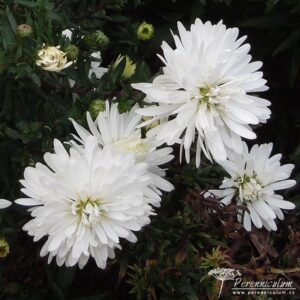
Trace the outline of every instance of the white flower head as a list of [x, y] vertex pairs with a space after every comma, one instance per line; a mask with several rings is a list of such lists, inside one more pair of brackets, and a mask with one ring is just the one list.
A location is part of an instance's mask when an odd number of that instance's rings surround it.
[[132, 231], [139, 231], [142, 227], [150, 222], [149, 216], [154, 214], [150, 205], [153, 201], [152, 197], [159, 197], [153, 190], [151, 195], [148, 191], [148, 186], [151, 179], [147, 173], [148, 166], [144, 163], [137, 163], [133, 154], [115, 153], [109, 146], [100, 148], [95, 137], [90, 136], [85, 140], [84, 147], [79, 151], [71, 147], [69, 154], [58, 140], [54, 141], [54, 153], [46, 153], [44, 159], [47, 165], [39, 163], [34, 167], [25, 168], [24, 178], [21, 183], [24, 187], [21, 191], [29, 197], [16, 200], [16, 203], [27, 206], [33, 206], [30, 210], [33, 218], [22, 228], [37, 241], [46, 236], [47, 240], [41, 250], [41, 256], [49, 255], [49, 263], [54, 256], [58, 265], [74, 266], [78, 262], [80, 269], [86, 264], [90, 256], [94, 258], [98, 267], [105, 268], [108, 257], [114, 258], [114, 247], [120, 248], [120, 238], [124, 238], [131, 242], [136, 242], [136, 237]]
[[[154, 137], [142, 137], [141, 129], [136, 128], [140, 123], [142, 117], [136, 114], [135, 111], [137, 107], [135, 105], [128, 113], [119, 113], [118, 104], [116, 103], [110, 105], [108, 101], [106, 101], [106, 107], [105, 111], [99, 113], [97, 118], [94, 122], [89, 112], [87, 114], [87, 121], [90, 131], [88, 131], [73, 120], [72, 122], [77, 132], [78, 136], [74, 135], [73, 136], [77, 142], [71, 140], [71, 144], [78, 149], [80, 149], [77, 144], [78, 141], [81, 145], [91, 135], [95, 136], [102, 147], [106, 145], [111, 145], [115, 152], [120, 153], [133, 153], [137, 162], [144, 162], [148, 164], [148, 173], [152, 180], [151, 189], [149, 192], [154, 191], [160, 195], [159, 189], [166, 191], [170, 191], [174, 188], [169, 182], [161, 177], [165, 176], [165, 171], [160, 166], [170, 161], [174, 157], [171, 154], [173, 148], [167, 147], [157, 149], [158, 144]], [[153, 202], [153, 205], [158, 206], [161, 198], [157, 198], [157, 201]]]
[[131, 85], [137, 89], [143, 91], [146, 95], [145, 101], [158, 104], [158, 106], [151, 106], [136, 110], [140, 115], [153, 117], [154, 122], [160, 117], [169, 117], [169, 121], [154, 128], [150, 133], [170, 145], [180, 142], [185, 151], [186, 161], [190, 162], [190, 148], [198, 133], [196, 145], [196, 165], [199, 166], [201, 151], [210, 159], [221, 161], [226, 159], [229, 148], [241, 154], [242, 148], [241, 137], [253, 140], [256, 136], [249, 125], [266, 122], [270, 115], [270, 111], [267, 107], [271, 102], [250, 94], [267, 90], [266, 81], [262, 78], [263, 73], [258, 71], [263, 64], [259, 62], [251, 62], [251, 57], [248, 53], [250, 49], [250, 44], [243, 44], [246, 38], [245, 36], [237, 39], [239, 31], [237, 28], [228, 28], [220, 22], [215, 26], [208, 22], [203, 24], [200, 19], [196, 19], [195, 24], [191, 25], [190, 31], [186, 30], [179, 21], [178, 26], [179, 35], [173, 35], [176, 47], [174, 50], [164, 41], [162, 47], [164, 57], [160, 57], [164, 64], [163, 74], [156, 77], [152, 83], [139, 83]]
[[4, 199], [0, 199], [0, 209], [3, 209], [8, 207], [12, 204], [11, 201]]
[[273, 146], [273, 144], [254, 145], [249, 153], [246, 143], [243, 143], [243, 150], [242, 154], [231, 153], [228, 160], [221, 162], [220, 164], [230, 176], [224, 179], [222, 184], [218, 190], [210, 190], [210, 192], [220, 198], [223, 204], [227, 205], [231, 203], [233, 197], [236, 197], [237, 204], [246, 206], [248, 210], [243, 213], [242, 209], [238, 209], [238, 219], [244, 226], [247, 231], [251, 231], [251, 220], [257, 228], [265, 227], [269, 231], [273, 230], [276, 231], [277, 227], [275, 221], [276, 217], [283, 221], [284, 217], [281, 209], [286, 209], [288, 210], [296, 208], [294, 204], [283, 199], [281, 195], [275, 193], [275, 191], [286, 189], [296, 184], [295, 180], [288, 180], [295, 165], [289, 164], [281, 165], [280, 160], [282, 155], [278, 154], [270, 156]]
[[67, 60], [66, 53], [60, 50], [60, 46], [47, 46], [44, 44], [42, 48], [43, 49], [40, 49], [37, 56], [36, 63], [39, 66], [43, 69], [47, 71], [55, 72], [59, 72], [68, 67], [73, 63], [72, 61], [68, 62]]

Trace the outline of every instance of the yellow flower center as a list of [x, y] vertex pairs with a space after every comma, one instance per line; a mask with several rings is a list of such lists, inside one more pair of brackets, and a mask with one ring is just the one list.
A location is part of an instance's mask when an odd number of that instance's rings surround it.
[[77, 215], [79, 218], [79, 222], [80, 222], [85, 225], [90, 226], [91, 226], [99, 222], [100, 216], [104, 214], [103, 210], [101, 210], [101, 200], [99, 199], [93, 199], [89, 197], [84, 200], [73, 202], [72, 207], [72, 211], [73, 215]]
[[149, 151], [149, 146], [147, 142], [143, 139], [139, 138], [141, 139], [129, 139], [121, 140], [115, 143], [116, 149], [123, 152], [123, 151], [126, 152], [134, 153], [136, 158], [136, 160], [140, 162], [145, 160], [145, 158]]
[[212, 92], [212, 88], [209, 86], [203, 86], [205, 87], [200, 87], [199, 92], [200, 90], [200, 98], [201, 96], [200, 101], [202, 101], [208, 103], [209, 103], [210, 98], [212, 93], [210, 92]]
[[235, 181], [235, 187], [238, 189], [240, 197], [242, 201], [253, 201], [258, 200], [259, 194], [262, 189], [262, 187], [260, 183], [254, 177], [250, 177], [246, 176], [244, 177], [239, 179]]

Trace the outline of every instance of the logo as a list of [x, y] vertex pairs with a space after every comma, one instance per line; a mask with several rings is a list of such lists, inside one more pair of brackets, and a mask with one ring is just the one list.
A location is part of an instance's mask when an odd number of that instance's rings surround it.
[[221, 285], [218, 296], [220, 299], [220, 296], [222, 292], [224, 281], [230, 280], [234, 280], [236, 276], [241, 276], [241, 274], [239, 270], [232, 269], [228, 268], [217, 268], [210, 271], [209, 271], [208, 275], [210, 276], [214, 276], [216, 279], [221, 281]]
[[221, 296], [224, 282], [229, 280], [234, 281], [231, 290], [233, 295], [295, 295], [296, 289], [293, 281], [287, 281], [280, 278], [276, 280], [267, 280], [249, 281], [243, 280], [241, 272], [239, 270], [228, 268], [216, 268], [209, 271], [208, 275], [213, 277], [221, 281], [221, 284], [218, 295], [218, 299]]

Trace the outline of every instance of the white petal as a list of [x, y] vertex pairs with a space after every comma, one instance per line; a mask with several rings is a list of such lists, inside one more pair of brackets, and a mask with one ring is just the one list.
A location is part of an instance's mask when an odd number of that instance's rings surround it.
[[0, 199], [0, 209], [3, 209], [8, 207], [12, 204], [11, 201], [4, 199]]
[[249, 214], [246, 210], [244, 213], [243, 223], [244, 227], [247, 231], [251, 231], [251, 219]]
[[289, 188], [295, 185], [296, 183], [296, 181], [294, 180], [283, 180], [285, 181], [276, 182], [269, 185], [269, 188], [272, 188], [274, 190], [280, 190]]
[[262, 226], [262, 222], [260, 217], [256, 211], [252, 206], [250, 203], [248, 206], [247, 204], [248, 210], [249, 208], [251, 218], [254, 224], [257, 228], [261, 228]]
[[265, 197], [264, 200], [273, 206], [278, 207], [284, 209], [289, 209], [287, 210], [294, 209], [296, 207], [294, 203], [287, 201], [274, 198], [269, 197]]

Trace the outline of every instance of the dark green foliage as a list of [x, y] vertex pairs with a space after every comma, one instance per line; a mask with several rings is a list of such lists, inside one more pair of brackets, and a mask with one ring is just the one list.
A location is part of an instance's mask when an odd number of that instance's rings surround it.
[[[170, 29], [175, 30], [178, 19], [188, 26], [197, 17], [214, 22], [223, 19], [226, 25], [240, 27], [241, 33], [248, 35], [248, 41], [252, 46], [251, 53], [254, 58], [264, 62], [263, 71], [271, 89], [263, 96], [272, 102], [272, 117], [268, 123], [256, 129], [259, 143], [274, 141], [274, 152], [283, 152], [285, 162], [289, 161], [297, 165], [293, 177], [300, 181], [300, 91], [300, 2], [296, 0], [127, 0], [1, 0], [0, 5], [0, 174], [1, 198], [15, 199], [21, 196], [18, 180], [22, 178], [25, 167], [42, 161], [43, 152], [52, 150], [54, 138], [68, 140], [73, 129], [68, 119], [72, 118], [84, 124], [86, 111], [91, 108], [97, 99], [119, 102], [119, 111], [126, 112], [137, 102], [142, 104], [143, 95], [132, 89], [130, 83], [149, 80], [159, 71], [162, 64], [156, 55], [163, 40], [172, 43]], [[6, 238], [10, 246], [10, 253], [6, 258], [0, 259], [0, 299], [11, 300], [67, 299], [78, 300], [134, 299], [212, 299], [218, 289], [217, 282], [208, 277], [207, 273], [211, 267], [235, 267], [242, 270], [250, 278], [277, 278], [278, 274], [270, 272], [271, 268], [282, 270], [299, 266], [300, 227], [299, 222], [299, 184], [285, 195], [297, 204], [297, 210], [287, 215], [278, 232], [270, 235], [261, 230], [248, 235], [234, 220], [234, 206], [224, 212], [213, 198], [206, 203], [199, 194], [202, 190], [219, 185], [223, 174], [218, 167], [204, 164], [200, 169], [196, 169], [193, 162], [189, 165], [181, 164], [176, 160], [169, 165], [168, 176], [175, 187], [175, 192], [165, 195], [152, 223], [139, 232], [137, 244], [123, 243], [123, 250], [117, 252], [117, 259], [110, 261], [106, 270], [99, 270], [91, 260], [84, 270], [47, 265], [46, 259], [38, 256], [43, 241], [35, 243], [20, 229], [30, 216], [23, 208], [16, 205], [0, 212], [0, 235]], [[45, 72], [35, 64], [37, 53], [44, 43], [53, 46], [59, 45], [73, 59], [77, 56], [77, 62], [60, 73]], [[95, 76], [88, 77], [91, 58], [90, 54], [96, 50], [102, 50], [102, 66], [110, 69], [99, 81]], [[137, 65], [135, 74], [127, 81], [121, 78], [126, 63], [124, 58], [116, 68], [110, 67], [119, 55], [128, 55]], [[153, 39], [146, 41], [139, 41], [136, 34], [137, 27], [144, 21], [153, 24], [155, 32]], [[32, 34], [20, 34], [18, 26], [22, 24], [30, 25]], [[73, 31], [72, 40], [62, 37], [61, 32], [68, 28]], [[299, 279], [299, 269], [287, 276]], [[67, 78], [75, 80], [75, 85], [71, 88]], [[107, 39], [99, 35], [99, 30], [106, 35]], [[179, 150], [175, 147], [174, 151], [178, 158]], [[218, 210], [218, 216], [210, 212]]]

